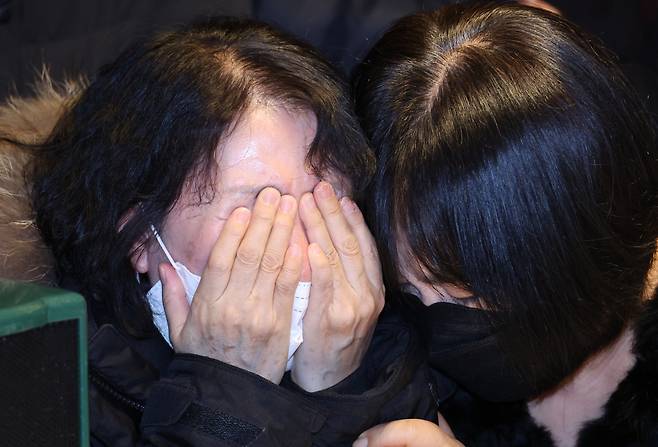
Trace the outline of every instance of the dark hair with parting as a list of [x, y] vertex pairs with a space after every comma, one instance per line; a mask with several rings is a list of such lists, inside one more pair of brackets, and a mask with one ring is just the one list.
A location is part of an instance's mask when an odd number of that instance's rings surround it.
[[377, 156], [378, 166], [368, 200], [368, 219], [379, 245], [389, 288], [396, 289], [401, 264], [410, 257], [418, 261], [417, 271], [433, 283], [450, 283], [470, 289], [491, 312], [494, 324], [515, 324], [522, 332], [500, 337], [499, 344], [516, 365], [535, 365], [520, 372], [540, 389], [549, 389], [574, 371], [586, 358], [613, 340], [641, 309], [643, 287], [658, 238], [658, 158], [656, 134], [647, 112], [605, 50], [563, 18], [539, 10], [515, 5], [456, 5], [403, 18], [389, 30], [370, 52], [354, 78], [357, 111]]
[[220, 139], [255, 100], [309, 110], [317, 117], [317, 132], [306, 161], [317, 174], [336, 173], [352, 181], [355, 194], [362, 190], [374, 169], [373, 157], [353, 112], [347, 86], [330, 65], [311, 47], [265, 24], [244, 19], [212, 18], [173, 31], [160, 34], [131, 46], [112, 63], [102, 68], [94, 80], [66, 111], [48, 139], [38, 148], [31, 179], [33, 183], [33, 201], [38, 228], [56, 258], [58, 278], [77, 288], [95, 305], [104, 306], [126, 331], [138, 335], [152, 332], [151, 315], [144, 297], [149, 284], [138, 284], [129, 260], [132, 250], [148, 232], [149, 224], [159, 226], [187, 187], [192, 189], [200, 204], [213, 199], [212, 179], [216, 172], [216, 149]]

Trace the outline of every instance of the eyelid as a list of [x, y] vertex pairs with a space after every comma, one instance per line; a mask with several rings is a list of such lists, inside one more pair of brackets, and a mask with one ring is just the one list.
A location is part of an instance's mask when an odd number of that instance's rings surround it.
[[[431, 286], [431, 289], [435, 291], [439, 298], [439, 302], [445, 302], [468, 307], [480, 307], [480, 298], [477, 296], [462, 297], [462, 298], [451, 295], [440, 286]], [[399, 287], [403, 292], [411, 294], [421, 299], [423, 298], [419, 289], [410, 282], [399, 283]]]

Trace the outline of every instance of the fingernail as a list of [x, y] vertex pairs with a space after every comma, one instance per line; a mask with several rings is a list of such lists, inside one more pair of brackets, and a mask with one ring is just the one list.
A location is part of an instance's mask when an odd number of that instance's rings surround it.
[[368, 441], [367, 437], [362, 437], [364, 438], [359, 438], [353, 443], [353, 447], [367, 447], [368, 443]]
[[280, 206], [280, 210], [284, 213], [286, 214], [290, 214], [292, 212], [294, 204], [295, 199], [291, 196], [287, 195], [281, 198]]
[[264, 203], [271, 204], [275, 204], [279, 196], [279, 193], [274, 188], [270, 188], [268, 187], [261, 192], [261, 197]]
[[250, 211], [247, 208], [241, 207], [239, 208], [238, 208], [234, 211], [234, 215], [237, 221], [241, 223], [244, 223], [248, 221], [250, 215]]
[[322, 198], [327, 198], [331, 197], [334, 193], [333, 187], [328, 183], [323, 181], [318, 185], [317, 189], [318, 195]]
[[340, 201], [341, 206], [344, 212], [347, 213], [354, 213], [357, 209], [357, 207], [354, 201], [347, 197], [343, 197]]
[[301, 201], [301, 203], [303, 207], [307, 208], [311, 208], [315, 207], [315, 201], [312, 194], [310, 193], [306, 193], [302, 196]]

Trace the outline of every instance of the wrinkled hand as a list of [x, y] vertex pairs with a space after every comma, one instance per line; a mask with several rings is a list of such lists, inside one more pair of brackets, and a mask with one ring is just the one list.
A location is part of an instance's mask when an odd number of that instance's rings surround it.
[[462, 443], [457, 440], [453, 437], [448, 426], [444, 431], [444, 421], [441, 422], [441, 427], [429, 421], [418, 419], [404, 419], [376, 426], [365, 432], [353, 443], [353, 447], [464, 447]]
[[213, 358], [257, 374], [275, 383], [279, 383], [285, 371], [287, 359], [293, 298], [302, 270], [302, 252], [298, 245], [289, 246], [297, 205], [293, 196], [282, 196], [274, 188], [266, 188], [259, 194], [252, 213], [246, 208], [236, 208], [227, 220], [212, 251], [191, 305], [187, 301], [182, 284], [172, 265], [163, 263], [158, 267], [163, 285], [163, 298], [172, 344], [176, 352], [193, 353]]
[[299, 386], [308, 391], [317, 391], [333, 386], [357, 369], [369, 345], [376, 321], [384, 305], [384, 290], [380, 265], [374, 240], [366, 225], [362, 214], [352, 200], [344, 198], [339, 202], [330, 183], [320, 182], [312, 193], [305, 194], [300, 201], [300, 216], [310, 242], [308, 253], [311, 270], [311, 292], [303, 326], [303, 343], [296, 352], [291, 377]]

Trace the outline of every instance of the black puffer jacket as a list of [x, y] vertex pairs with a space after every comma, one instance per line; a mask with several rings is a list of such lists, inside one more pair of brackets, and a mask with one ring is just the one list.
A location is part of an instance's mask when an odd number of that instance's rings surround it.
[[141, 445], [246, 446], [333, 446], [350, 445], [361, 432], [381, 422], [411, 417], [435, 420], [437, 411], [427, 369], [423, 363], [424, 354], [415, 332], [393, 313], [386, 312], [380, 319], [369, 350], [360, 368], [351, 376], [331, 389], [315, 393], [307, 393], [297, 387], [286, 374], [281, 385], [276, 385], [256, 375], [209, 358], [188, 354], [175, 354], [159, 335], [147, 340], [138, 340], [120, 333], [114, 325], [106, 324], [97, 327], [91, 317], [89, 350], [91, 445], [116, 447]]

